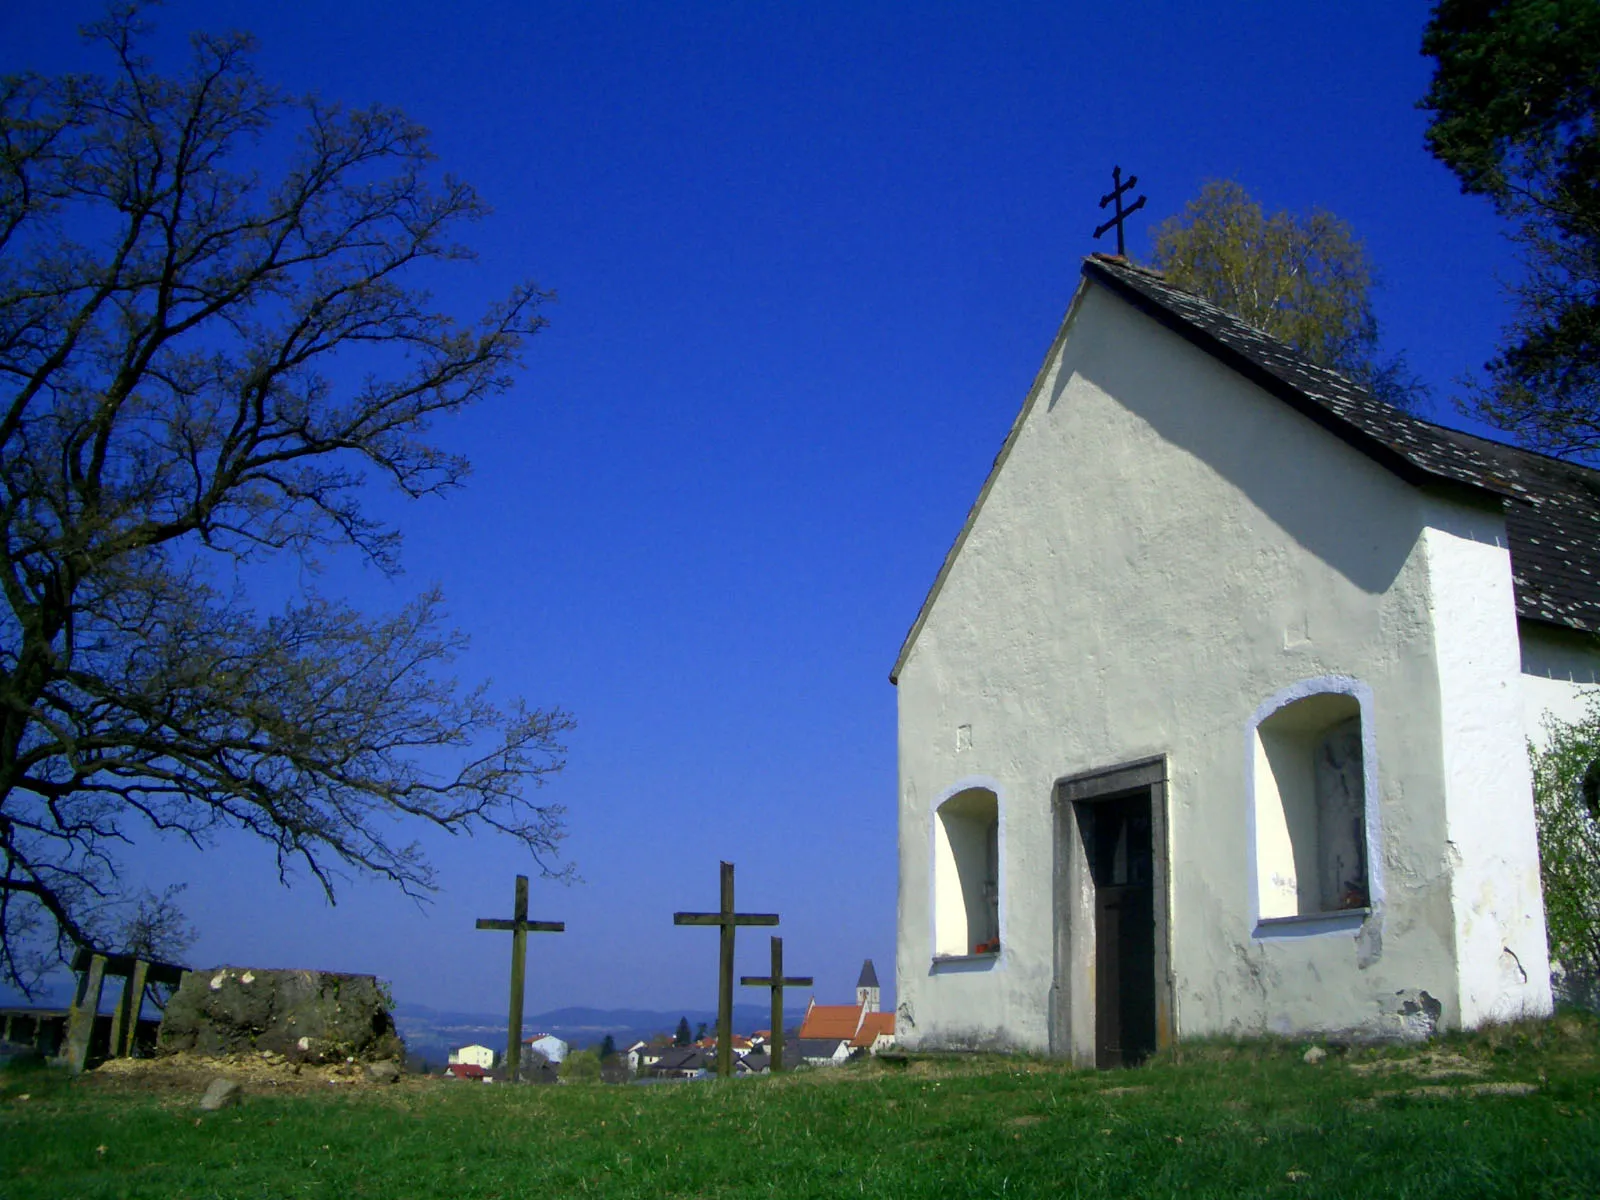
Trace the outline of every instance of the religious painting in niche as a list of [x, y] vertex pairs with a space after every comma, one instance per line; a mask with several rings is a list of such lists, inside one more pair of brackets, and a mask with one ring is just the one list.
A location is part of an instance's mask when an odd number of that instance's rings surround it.
[[942, 957], [995, 954], [999, 951], [998, 899], [999, 895], [998, 802], [994, 792], [984, 788], [969, 788], [949, 798], [937, 810], [934, 834], [934, 898], [935, 956]]
[[1310, 695], [1276, 710], [1256, 727], [1254, 785], [1258, 893], [1261, 919], [1287, 918], [1367, 908], [1370, 902], [1367, 861], [1365, 772], [1360, 711], [1356, 698], [1339, 692]]

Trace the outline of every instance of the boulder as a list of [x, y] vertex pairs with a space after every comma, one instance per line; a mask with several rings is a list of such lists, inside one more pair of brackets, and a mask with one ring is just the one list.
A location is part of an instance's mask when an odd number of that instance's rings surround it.
[[240, 1104], [242, 1100], [242, 1089], [237, 1082], [224, 1078], [217, 1078], [210, 1083], [201, 1099], [199, 1107], [204, 1111], [217, 1111]]
[[303, 970], [266, 970], [226, 966], [188, 974], [164, 1011], [157, 1051], [165, 1053], [184, 1051], [213, 1055], [266, 1051], [296, 1062], [331, 1062], [351, 1058], [370, 1061], [400, 1057], [404, 1051], [389, 1010], [386, 990], [375, 976]]
[[401, 1077], [401, 1068], [399, 1062], [393, 1059], [388, 1059], [380, 1061], [367, 1063], [365, 1070], [368, 1080], [374, 1083], [385, 1084], [393, 1084], [398, 1083]]

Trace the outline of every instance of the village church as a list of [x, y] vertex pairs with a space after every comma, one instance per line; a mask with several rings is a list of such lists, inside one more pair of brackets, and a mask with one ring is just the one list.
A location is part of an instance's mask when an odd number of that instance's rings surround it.
[[1220, 310], [1117, 257], [1090, 257], [1066, 318], [894, 665], [899, 717], [898, 1043], [906, 1047], [1023, 1049], [1105, 1066], [1134, 1061], [1182, 1036], [1316, 1032], [1409, 1037], [1552, 1008], [1527, 746], [1548, 713], [1572, 720], [1600, 675], [1600, 473], [1439, 427], [1399, 411]]

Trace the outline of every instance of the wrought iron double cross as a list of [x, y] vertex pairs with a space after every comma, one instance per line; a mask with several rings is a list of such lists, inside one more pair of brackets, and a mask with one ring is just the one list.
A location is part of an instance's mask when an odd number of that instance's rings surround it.
[[1131, 174], [1126, 181], [1121, 180], [1120, 166], [1114, 166], [1113, 173], [1114, 186], [1112, 191], [1101, 197], [1099, 207], [1103, 209], [1109, 204], [1115, 203], [1114, 216], [1096, 228], [1093, 237], [1097, 240], [1114, 226], [1117, 234], [1117, 256], [1125, 256], [1123, 221], [1146, 204], [1147, 196], [1141, 195], [1127, 209], [1122, 206], [1122, 196], [1137, 184], [1137, 176]]

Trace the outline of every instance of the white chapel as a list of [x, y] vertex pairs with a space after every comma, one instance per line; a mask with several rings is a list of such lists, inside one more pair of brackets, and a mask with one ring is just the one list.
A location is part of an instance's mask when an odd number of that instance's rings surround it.
[[1527, 749], [1546, 712], [1572, 719], [1600, 672], [1600, 473], [1442, 428], [1399, 411], [1202, 300], [1119, 258], [1092, 256], [1056, 339], [894, 664], [899, 717], [898, 1041], [902, 1046], [1024, 1049], [1106, 1066], [1137, 1060], [1177, 1038], [1222, 1033], [1339, 1033], [1404, 1037], [1551, 1010], [1551, 995]]

